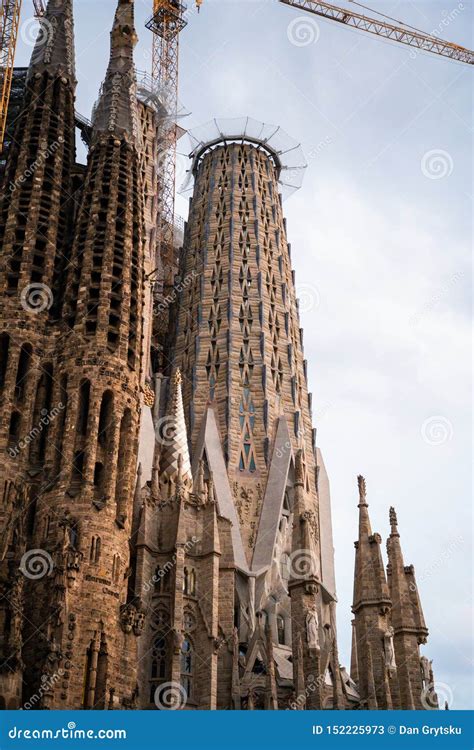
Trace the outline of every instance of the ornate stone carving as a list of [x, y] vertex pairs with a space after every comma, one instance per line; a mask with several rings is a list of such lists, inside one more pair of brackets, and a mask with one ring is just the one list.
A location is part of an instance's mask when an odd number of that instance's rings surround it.
[[391, 625], [384, 634], [384, 641], [385, 663], [386, 667], [391, 671], [396, 669], [395, 655], [393, 639], [394, 634], [394, 630]]
[[430, 684], [432, 680], [432, 660], [430, 660], [424, 655], [420, 657], [420, 664], [421, 676], [424, 687]]
[[307, 611], [305, 620], [306, 626], [306, 635], [308, 648], [311, 650], [320, 650], [319, 629], [319, 619], [316, 605], [314, 602]]
[[136, 636], [140, 636], [144, 629], [146, 618], [146, 613], [143, 611], [137, 611], [135, 619], [133, 625], [133, 631]]
[[137, 612], [136, 607], [132, 604], [125, 604], [120, 607], [120, 624], [123, 632], [127, 634], [131, 633], [135, 623]]
[[151, 408], [154, 406], [155, 400], [155, 394], [152, 388], [147, 384], [145, 384], [142, 389], [143, 393], [143, 401], [145, 405]]

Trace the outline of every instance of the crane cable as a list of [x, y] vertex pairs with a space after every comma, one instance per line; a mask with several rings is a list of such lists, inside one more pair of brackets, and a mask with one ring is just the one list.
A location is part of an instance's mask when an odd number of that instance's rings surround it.
[[355, 0], [347, 0], [351, 3], [370, 12], [380, 16], [400, 25], [429, 37], [437, 41], [440, 41], [440, 39], [432, 34], [431, 34], [420, 29], [388, 15], [382, 13], [374, 9], [360, 3]]

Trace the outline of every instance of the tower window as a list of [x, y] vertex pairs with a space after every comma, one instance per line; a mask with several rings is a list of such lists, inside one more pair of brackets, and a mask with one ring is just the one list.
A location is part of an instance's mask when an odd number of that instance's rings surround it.
[[9, 444], [12, 445], [17, 442], [19, 438], [21, 417], [20, 413], [18, 411], [14, 411], [11, 415], [9, 429]]
[[32, 352], [32, 348], [30, 344], [26, 344], [21, 347], [15, 387], [15, 395], [18, 400], [21, 401], [25, 395], [26, 381], [31, 368]]
[[79, 407], [77, 427], [77, 432], [81, 435], [87, 435], [87, 427], [89, 411], [90, 395], [90, 382], [86, 380], [82, 383], [80, 388]]
[[281, 615], [277, 615], [277, 627], [278, 643], [282, 645], [285, 645], [286, 641], [285, 625], [285, 621], [284, 619]]
[[4, 386], [7, 369], [8, 361], [8, 355], [10, 342], [10, 338], [7, 333], [0, 336], [0, 388]]
[[188, 639], [185, 639], [181, 648], [181, 684], [185, 690], [188, 701], [193, 696], [193, 680], [194, 664], [193, 651], [191, 643]]
[[95, 536], [91, 538], [90, 558], [91, 563], [98, 563], [100, 558], [101, 552], [101, 538]]

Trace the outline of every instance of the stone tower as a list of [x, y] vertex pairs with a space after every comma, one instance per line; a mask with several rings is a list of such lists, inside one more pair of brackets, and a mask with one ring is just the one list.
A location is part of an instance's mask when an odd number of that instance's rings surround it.
[[[177, 312], [173, 361], [180, 374], [177, 382], [173, 374], [168, 404], [158, 420], [158, 440], [151, 491], [141, 510], [140, 584], [148, 588], [148, 605], [158, 617], [141, 645], [153, 651], [168, 651], [170, 660], [151, 667], [145, 704], [153, 704], [154, 689], [161, 683], [178, 681], [183, 639], [196, 664], [208, 664], [209, 676], [205, 678], [201, 669], [190, 682], [189, 704], [200, 708], [285, 707], [292, 696], [297, 671], [305, 682], [311, 674], [315, 687], [303, 697], [308, 708], [336, 705], [343, 700], [337, 653], [334, 608], [335, 599], [331, 535], [326, 487], [321, 512], [318, 493], [318, 473], [301, 331], [280, 193], [285, 149], [274, 150], [271, 139], [240, 135], [201, 145], [194, 151], [194, 192], [185, 236], [179, 284], [182, 289]], [[170, 458], [169, 431], [176, 433]], [[186, 570], [193, 583], [187, 591]], [[303, 655], [299, 662], [291, 656], [298, 651]]]
[[[72, 224], [71, 210], [72, 176], [75, 159], [74, 98], [75, 84], [72, 4], [69, 0], [49, 4], [45, 20], [50, 30], [47, 43], [39, 41], [33, 53], [27, 76], [24, 104], [18, 118], [6, 165], [0, 207], [0, 291], [2, 302], [0, 317], [0, 444], [1, 489], [0, 528], [1, 535], [0, 574], [3, 597], [0, 607], [2, 665], [1, 675], [3, 700], [8, 707], [20, 705], [24, 662], [22, 656], [23, 604], [26, 580], [20, 571], [20, 565], [34, 521], [35, 499], [44, 478], [43, 469], [47, 451], [52, 411], [61, 420], [59, 385], [54, 379], [52, 362], [57, 332], [56, 322], [61, 306], [60, 274], [68, 259]], [[57, 391], [53, 398], [53, 383]]]
[[[90, 152], [81, 190], [74, 197], [75, 207], [67, 206], [74, 158], [74, 88], [71, 1], [49, 2], [47, 18], [54, 32], [50, 42], [32, 56], [24, 120], [33, 140], [23, 137], [11, 150], [7, 165], [7, 180], [19, 186], [5, 197], [2, 215], [3, 247], [7, 265], [3, 280], [8, 301], [19, 329], [4, 346], [7, 353], [2, 404], [10, 405], [10, 412], [2, 415], [3, 434], [15, 462], [12, 487], [5, 487], [5, 505], [19, 528], [4, 524], [3, 565], [18, 566], [24, 575], [13, 579], [7, 569], [5, 631], [12, 640], [12, 621], [17, 619], [17, 666], [23, 673], [23, 700], [34, 698], [40, 708], [122, 708], [136, 705], [136, 640], [144, 623], [139, 601], [131, 603], [130, 542], [144, 366], [143, 313], [145, 294], [146, 243], [142, 159], [133, 58], [135, 36], [132, 1], [119, 0], [112, 31], [109, 66], [93, 116]], [[58, 411], [45, 430], [16, 456], [13, 446], [52, 408]], [[49, 299], [33, 316], [23, 300], [30, 283]], [[26, 186], [20, 177], [35, 147], [47, 154]], [[47, 573], [38, 576], [38, 556]], [[72, 240], [68, 229], [74, 220]], [[21, 606], [12, 607], [21, 597]]]
[[[304, 161], [298, 146], [278, 128], [251, 121], [213, 123], [218, 130], [195, 142], [191, 171], [194, 187], [178, 272], [155, 253], [159, 204], [156, 193], [161, 118], [169, 116], [159, 92], [141, 75], [137, 86], [132, 54], [136, 41], [133, 1], [118, 0], [111, 36], [110, 61], [90, 125], [81, 123], [89, 149], [87, 166], [75, 163], [75, 87], [72, 0], [50, 0], [46, 13], [47, 38], [37, 43], [26, 76], [25, 95], [7, 155], [0, 207], [0, 681], [0, 708], [131, 709], [135, 708], [260, 709], [437, 708], [431, 663], [418, 650], [428, 637], [412, 567], [404, 566], [395, 511], [391, 509], [387, 573], [382, 563], [381, 538], [371, 530], [364, 479], [359, 478], [359, 538], [356, 544], [351, 677], [339, 663], [336, 628], [336, 601], [329, 482], [313, 426], [291, 256], [282, 209], [282, 194], [297, 183]], [[172, 294], [148, 282], [175, 276]]]
[[367, 504], [365, 479], [359, 475], [359, 537], [355, 545], [356, 551], [355, 560], [353, 610], [352, 677], [357, 683], [361, 706], [370, 709], [428, 709], [438, 707], [431, 664], [426, 657], [420, 654], [420, 644], [426, 643], [428, 632], [425, 623], [416, 585], [413, 566], [404, 566], [400, 544], [395, 511], [390, 509], [391, 534], [387, 542], [388, 562], [386, 577], [380, 546], [382, 541], [380, 535], [372, 533]]

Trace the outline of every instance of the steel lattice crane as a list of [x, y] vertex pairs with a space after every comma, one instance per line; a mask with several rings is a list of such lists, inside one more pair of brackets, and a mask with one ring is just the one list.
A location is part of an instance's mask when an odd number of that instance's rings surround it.
[[[22, 0], [1, 0], [0, 23], [0, 155], [2, 151], [7, 122], [8, 109], [10, 97], [17, 40], [22, 4]], [[43, 16], [45, 11], [43, 0], [33, 0], [35, 15], [39, 18]]]
[[[157, 231], [157, 247], [161, 263], [170, 270], [173, 266], [174, 244], [174, 225], [176, 160], [178, 89], [179, 34], [187, 24], [184, 14], [187, 8], [178, 0], [154, 0], [153, 16], [145, 26], [153, 32], [152, 77], [165, 110], [161, 123], [159, 135], [161, 152], [157, 173], [157, 186], [159, 213]], [[164, 285], [172, 283], [172, 279], [163, 278]]]
[[[386, 16], [382, 17], [392, 21], [392, 23], [372, 18], [328, 3], [315, 0], [278, 0], [287, 5], [304, 10], [329, 20], [331, 20], [407, 45], [469, 64], [474, 64], [474, 52], [458, 45], [442, 40], [432, 34], [428, 34], [407, 25], [401, 26], [399, 22]], [[367, 7], [358, 3], [354, 3], [363, 9]]]
[[20, 17], [22, 0], [2, 0], [0, 20], [0, 152], [2, 151], [7, 121], [8, 107], [12, 82], [14, 62]]
[[[169, 257], [173, 250], [173, 236], [175, 193], [176, 147], [177, 128], [175, 119], [178, 99], [178, 70], [179, 38], [180, 33], [187, 23], [184, 15], [186, 8], [179, 0], [154, 0], [154, 16], [146, 26], [154, 32], [153, 50], [152, 75], [167, 104], [169, 119], [164, 128], [162, 143], [165, 152], [159, 166], [158, 184], [158, 195], [161, 205], [161, 220], [158, 229], [158, 244], [163, 258]], [[463, 47], [443, 40], [380, 14], [384, 20], [375, 19], [329, 3], [315, 0], [278, 0], [285, 4], [342, 24], [403, 44], [469, 64], [474, 64], [474, 52]], [[198, 13], [204, 0], [195, 0]], [[362, 8], [368, 8], [358, 3], [354, 3]]]

